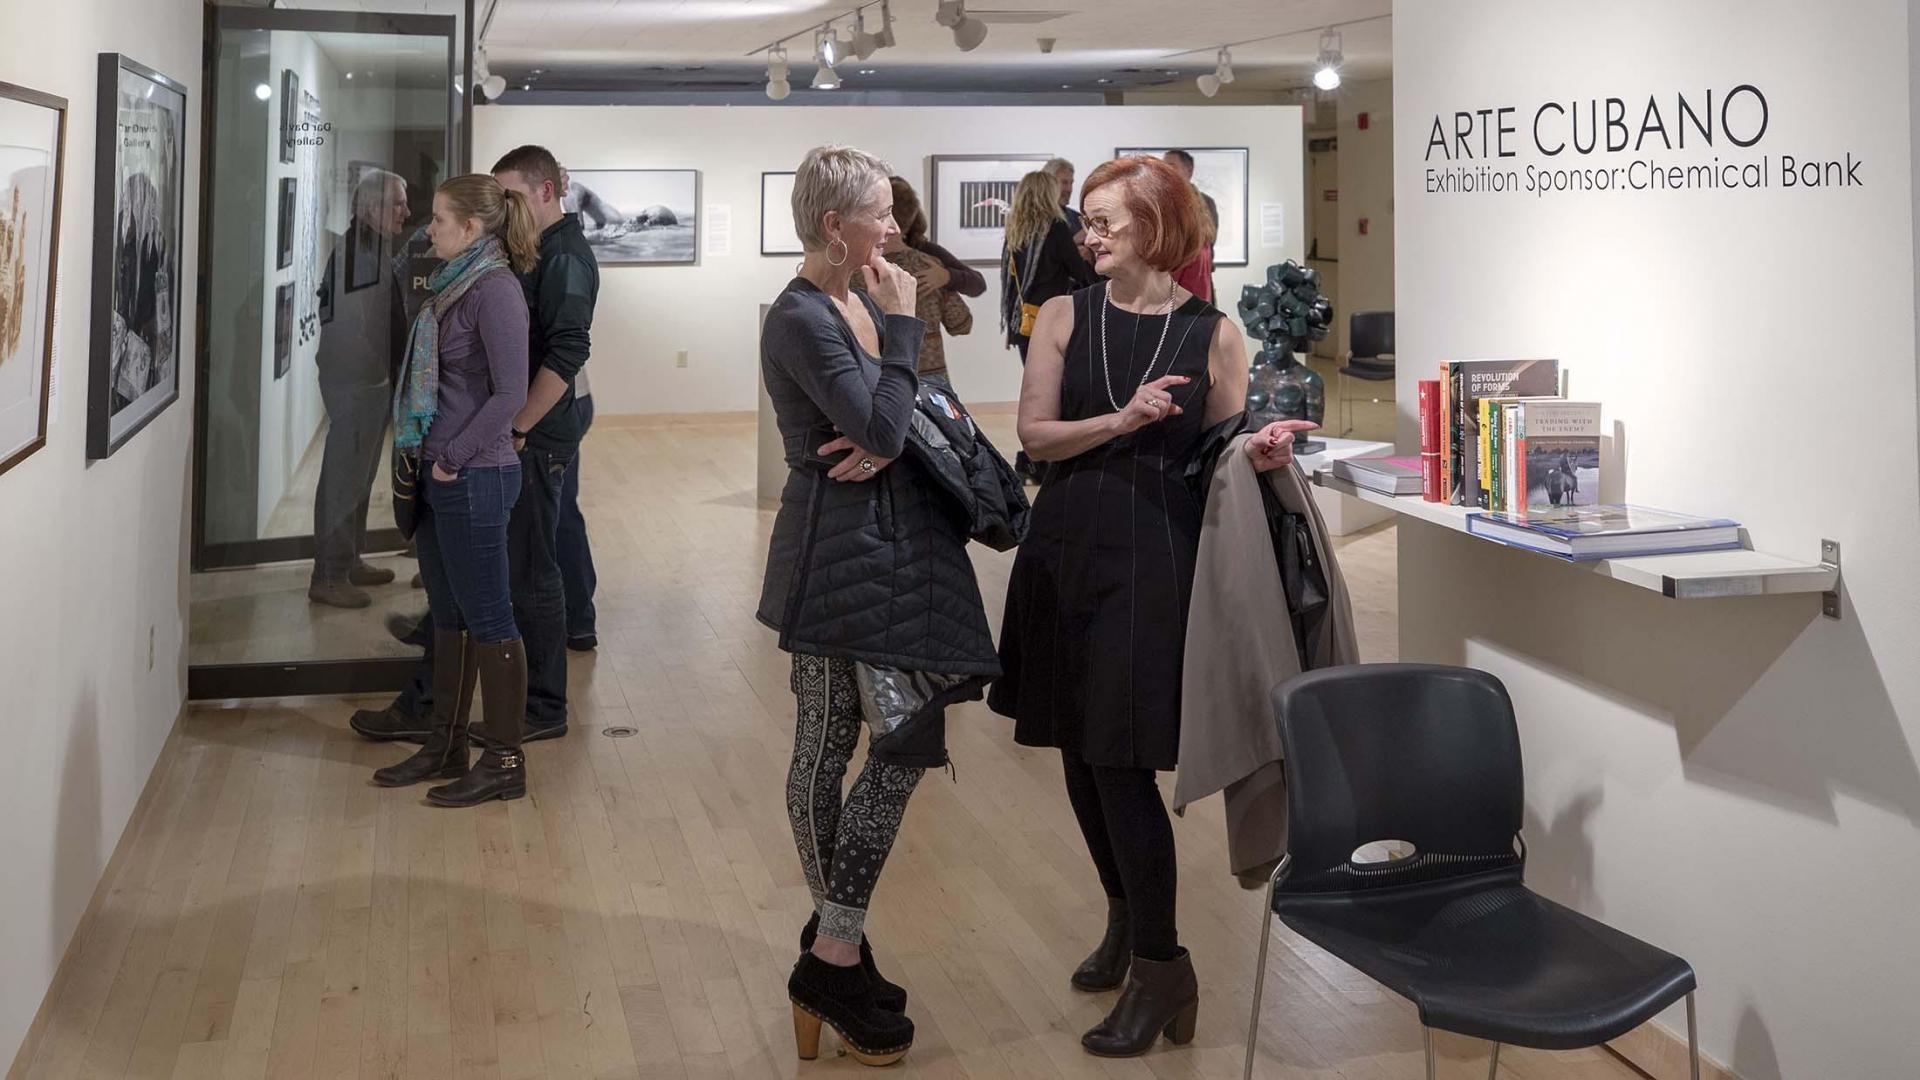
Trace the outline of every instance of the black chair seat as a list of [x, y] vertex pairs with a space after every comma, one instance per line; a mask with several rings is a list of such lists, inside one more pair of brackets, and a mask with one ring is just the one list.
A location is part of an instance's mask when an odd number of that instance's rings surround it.
[[1695, 974], [1684, 960], [1529, 891], [1522, 883], [1519, 868], [1424, 884], [1362, 892], [1276, 894], [1273, 912], [1298, 934], [1416, 1004], [1424, 1025], [1506, 1044], [1558, 1051], [1592, 1046], [1627, 1033], [1695, 989]]
[[1396, 374], [1394, 362], [1390, 360], [1383, 361], [1367, 359], [1355, 356], [1339, 369], [1341, 373], [1353, 378], [1371, 381], [1389, 381], [1394, 379]]

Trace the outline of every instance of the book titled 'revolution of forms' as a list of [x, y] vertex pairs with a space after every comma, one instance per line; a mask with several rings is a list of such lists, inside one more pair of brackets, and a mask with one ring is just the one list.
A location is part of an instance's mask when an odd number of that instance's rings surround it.
[[1495, 398], [1552, 397], [1560, 393], [1559, 363], [1556, 359], [1454, 360], [1443, 365], [1441, 395], [1444, 406], [1445, 439], [1441, 449], [1446, 500], [1454, 505], [1488, 507], [1490, 493], [1481, 481], [1480, 399]]
[[1743, 547], [1738, 523], [1727, 519], [1708, 519], [1632, 505], [1550, 507], [1521, 516], [1497, 512], [1469, 514], [1467, 522], [1469, 534], [1574, 561], [1739, 549]]

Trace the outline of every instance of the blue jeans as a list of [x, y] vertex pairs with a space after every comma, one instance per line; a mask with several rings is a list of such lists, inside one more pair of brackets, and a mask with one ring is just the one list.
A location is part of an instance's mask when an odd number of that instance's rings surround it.
[[[570, 639], [596, 636], [596, 612], [593, 600], [597, 579], [584, 518], [578, 504], [580, 456], [577, 452], [567, 467], [562, 480], [557, 542], [558, 561], [563, 580], [566, 605], [566, 635]], [[591, 395], [576, 399], [575, 406], [582, 436], [590, 429], [594, 412]]]
[[427, 467], [424, 506], [415, 536], [422, 576], [435, 626], [442, 630], [467, 630], [478, 643], [493, 644], [520, 639], [512, 608], [507, 539], [509, 518], [521, 492], [521, 470], [518, 464], [501, 467], [467, 467], [451, 483], [439, 481]]

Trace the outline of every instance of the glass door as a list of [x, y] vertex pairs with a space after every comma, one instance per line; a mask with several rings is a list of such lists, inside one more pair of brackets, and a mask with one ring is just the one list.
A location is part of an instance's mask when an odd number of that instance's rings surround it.
[[392, 516], [387, 477], [394, 378], [433, 263], [423, 235], [436, 185], [465, 168], [455, 157], [459, 111], [454, 17], [225, 8], [209, 8], [200, 342], [190, 627], [190, 695], [199, 698], [357, 691], [396, 685], [417, 651], [397, 641], [386, 624], [424, 613], [425, 601]]

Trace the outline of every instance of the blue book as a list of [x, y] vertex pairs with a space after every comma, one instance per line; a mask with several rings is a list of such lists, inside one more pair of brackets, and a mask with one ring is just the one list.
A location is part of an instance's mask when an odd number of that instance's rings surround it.
[[1727, 519], [1707, 519], [1631, 505], [1604, 505], [1596, 506], [1563, 506], [1530, 511], [1523, 515], [1493, 512], [1468, 515], [1469, 534], [1573, 561], [1582, 561], [1736, 549], [1744, 547], [1738, 523]]

